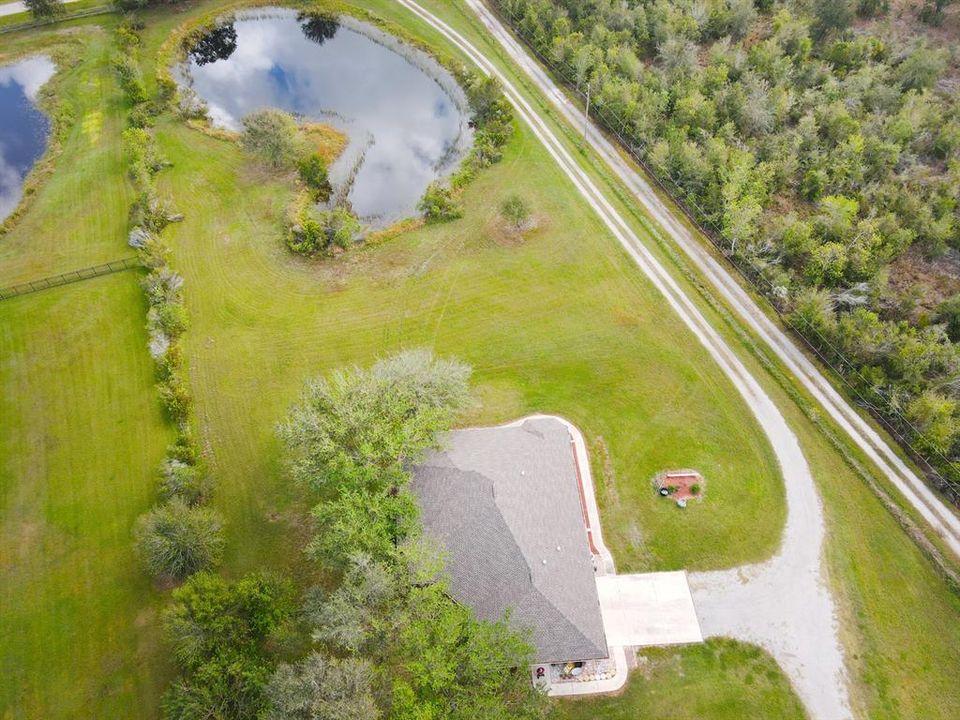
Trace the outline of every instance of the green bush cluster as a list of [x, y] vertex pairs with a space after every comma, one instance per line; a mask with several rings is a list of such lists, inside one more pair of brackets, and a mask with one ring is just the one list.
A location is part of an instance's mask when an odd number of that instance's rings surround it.
[[134, 106], [144, 103], [148, 100], [148, 95], [139, 63], [139, 51], [141, 44], [141, 39], [135, 27], [127, 22], [122, 22], [117, 27], [114, 33], [116, 48], [112, 56], [111, 62], [121, 87], [129, 103]]
[[212, 482], [198, 462], [198, 456], [190, 425], [192, 401], [182, 360], [181, 336], [188, 326], [188, 319], [183, 300], [183, 280], [168, 265], [168, 252], [156, 235], [148, 233], [140, 243], [138, 251], [142, 265], [148, 270], [142, 284], [148, 302], [147, 325], [150, 352], [156, 364], [158, 396], [167, 415], [177, 428], [176, 442], [169, 448], [160, 473], [160, 495], [163, 502], [141, 517], [136, 528], [136, 546], [147, 570], [155, 576], [181, 580], [198, 571], [213, 568], [219, 561], [223, 550], [222, 521], [218, 514], [205, 506], [212, 497]]
[[[960, 459], [960, 351], [943, 328], [931, 327], [932, 298], [919, 303], [891, 265], [908, 251], [935, 257], [949, 247], [960, 248], [960, 98], [942, 78], [952, 62], [950, 52], [922, 32], [902, 34], [885, 19], [853, 26], [856, 18], [887, 13], [885, 2], [819, 0], [809, 3], [754, 3], [747, 0], [643, 0], [631, 3], [582, 3], [575, 0], [498, 0], [497, 5], [527, 40], [581, 93], [590, 93], [591, 112], [643, 159], [657, 176], [721, 242], [727, 252], [789, 318], [796, 329], [844, 373], [858, 395], [960, 486], [960, 476], [951, 465]], [[931, 0], [928, 15], [939, 15], [943, 3]]]
[[473, 149], [467, 159], [468, 163], [481, 169], [499, 161], [502, 156], [502, 148], [513, 135], [514, 129], [512, 108], [503, 93], [499, 81], [495, 78], [477, 73], [466, 75], [465, 90], [473, 113], [472, 124], [475, 130]]
[[[136, 201], [131, 205], [130, 219], [131, 225], [147, 233], [158, 233], [163, 230], [172, 214], [156, 194], [153, 176], [168, 163], [157, 150], [150, 126], [159, 109], [154, 103], [149, 102], [142, 81], [137, 60], [140, 41], [134, 26], [127, 23], [121, 23], [114, 34], [119, 48], [115, 56], [121, 58], [125, 67], [129, 66], [133, 75], [128, 74], [127, 70], [121, 70], [115, 60], [114, 65], [132, 107], [128, 119], [128, 128], [123, 131], [122, 142], [129, 176], [136, 193]], [[139, 77], [139, 84], [129, 87], [125, 84], [124, 77]]]
[[301, 181], [309, 188], [314, 200], [318, 202], [326, 202], [330, 197], [332, 190], [328, 175], [327, 167], [322, 157], [317, 153], [310, 153], [298, 160], [298, 170]]
[[[173, 592], [173, 604], [163, 612], [163, 629], [181, 673], [164, 696], [162, 707], [164, 720], [255, 720], [266, 717], [268, 701], [264, 689], [276, 664], [267, 649], [278, 644], [294, 617], [294, 591], [289, 582], [271, 574], [255, 572], [232, 583], [206, 572], [199, 572]], [[358, 715], [333, 716], [322, 707], [304, 717], [328, 718], [367, 717]], [[284, 718], [302, 717], [296, 714]]]
[[428, 187], [418, 204], [417, 208], [428, 221], [437, 222], [447, 221], [461, 217], [464, 209], [452, 189], [435, 180]]
[[279, 170], [287, 169], [296, 166], [305, 153], [305, 140], [296, 120], [290, 113], [274, 108], [264, 108], [249, 114], [242, 119], [243, 130], [241, 136], [241, 142], [246, 149], [272, 168]]
[[175, 580], [183, 580], [197, 572], [219, 565], [223, 552], [222, 521], [217, 513], [209, 508], [198, 505], [191, 506], [177, 496], [153, 508], [138, 519], [135, 531], [136, 545], [140, 556], [149, 572], [156, 577], [169, 577]]
[[499, 161], [502, 157], [502, 148], [514, 134], [513, 112], [498, 81], [494, 78], [460, 68], [455, 73], [458, 81], [464, 89], [471, 111], [471, 125], [474, 130], [473, 144], [467, 155], [449, 181], [449, 189], [439, 183], [431, 183], [417, 208], [428, 221], [445, 221], [462, 216], [462, 209], [459, 204], [458, 196], [465, 186], [471, 182], [479, 171]]
[[328, 255], [338, 249], [347, 249], [359, 239], [362, 228], [360, 221], [347, 209], [339, 206], [329, 209], [321, 210], [314, 207], [312, 199], [313, 193], [304, 192], [297, 195], [288, 210], [286, 238], [287, 247], [295, 253], [307, 256]]

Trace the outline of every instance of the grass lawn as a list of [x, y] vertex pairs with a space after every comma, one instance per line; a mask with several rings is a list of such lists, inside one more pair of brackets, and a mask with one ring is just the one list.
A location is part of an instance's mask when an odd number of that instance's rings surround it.
[[[79, 61], [75, 66], [63, 68], [53, 80], [58, 90], [58, 102], [73, 119], [63, 143], [62, 154], [54, 159], [55, 171], [47, 177], [30, 201], [29, 210], [5, 236], [0, 236], [0, 287], [125, 257], [133, 253], [125, 244], [128, 210], [133, 195], [124, 176], [120, 134], [125, 126], [125, 112], [109, 63], [112, 47], [110, 34], [98, 25], [85, 25], [82, 29], [74, 28], [62, 38], [69, 38]], [[66, 44], [54, 32], [39, 30], [4, 36], [0, 58]]]
[[[333, 261], [305, 262], [291, 259], [280, 245], [278, 222], [290, 190], [259, 171], [234, 147], [171, 122], [158, 125], [159, 145], [175, 167], [159, 175], [160, 189], [187, 218], [166, 232], [174, 251], [173, 264], [185, 275], [192, 326], [186, 338], [201, 430], [222, 486], [216, 501], [231, 518], [234, 551], [261, 563], [270, 547], [254, 541], [280, 532], [273, 518], [286, 481], [276, 468], [274, 426], [297, 396], [305, 378], [349, 362], [367, 363], [392, 349], [426, 345], [471, 362], [484, 404], [471, 422], [498, 422], [536, 411], [556, 412], [583, 426], [594, 443], [604, 442], [615, 462], [606, 490], [621, 501], [607, 523], [619, 560], [624, 567], [716, 567], [764, 557], [775, 547], [783, 520], [782, 490], [766, 442], [741, 399], [687, 333], [664, 322], [658, 298], [578, 201], [543, 151], [527, 136], [518, 137], [502, 164], [483, 174], [467, 192], [464, 220], [417, 231]], [[653, 494], [649, 481], [658, 469], [687, 466], [700, 469], [709, 480], [708, 499], [683, 512]], [[527, 196], [543, 227], [517, 242], [497, 231], [499, 204], [508, 190]], [[753, 537], [737, 532], [745, 521], [758, 530]]]
[[564, 700], [556, 704], [555, 720], [637, 720], [641, 718], [668, 718], [672, 720], [792, 720], [806, 717], [803, 707], [791, 691], [775, 662], [757, 649], [724, 640], [712, 640], [701, 645], [678, 649], [649, 649], [638, 653], [638, 668], [632, 672], [628, 686], [621, 695], [603, 698]]
[[[152, 363], [146, 351], [145, 304], [135, 271], [126, 272], [0, 302], [0, 678], [0, 718], [154, 717], [169, 671], [158, 637], [156, 613], [163, 599], [141, 572], [131, 552], [131, 528], [135, 518], [152, 504], [156, 491], [156, 468], [170, 437], [154, 392]], [[0, 285], [130, 254], [124, 239], [128, 193], [120, 168], [118, 141], [121, 124], [112, 75], [104, 61], [109, 52], [106, 33], [97, 27], [83, 32], [79, 63], [57, 77], [60, 99], [78, 120], [65, 138], [63, 151], [20, 224], [0, 241]], [[3, 53], [49, 48], [62, 43], [51, 34], [3, 36]]]
[[[98, 9], [109, 7], [109, 3], [104, 2], [104, 0], [77, 0], [66, 5], [65, 9], [67, 16]], [[23, 12], [0, 17], [0, 28], [24, 24], [32, 22], [32, 15], [28, 12]], [[0, 5], [6, 4], [7, 0], [3, 0]]]
[[141, 707], [155, 708], [168, 673], [157, 637], [156, 614], [160, 600], [131, 554], [131, 527], [134, 519], [152, 503], [156, 490], [155, 471], [169, 438], [154, 395], [152, 362], [145, 351], [144, 304], [135, 271], [126, 272], [0, 302], [0, 585], [0, 718], [57, 718], [134, 717]]
[[[577, 196], [538, 144], [524, 131], [517, 136], [503, 160], [468, 189], [463, 220], [419, 230], [332, 261], [308, 262], [291, 258], [279, 245], [279, 222], [291, 185], [256, 168], [233, 147], [165, 118], [157, 126], [158, 141], [174, 166], [157, 176], [162, 190], [187, 218], [167, 231], [193, 320], [185, 338], [201, 442], [218, 484], [216, 503], [228, 518], [228, 574], [261, 567], [298, 567], [302, 511], [282, 471], [273, 430], [306, 378], [347, 362], [365, 362], [395, 349], [425, 344], [473, 363], [483, 406], [469, 422], [497, 422], [533, 411], [558, 412], [580, 425], [592, 447], [606, 535], [621, 569], [722, 567], [768, 556], [775, 546], [783, 523], [783, 490], [769, 448], [742, 401]], [[157, 642], [156, 610], [162, 599], [136, 569], [129, 544], [129, 524], [154, 498], [153, 471], [168, 435], [158, 413], [143, 328], [145, 310], [131, 272], [0, 304], [0, 351], [2, 469], [0, 627], [17, 626], [0, 641], [4, 678], [0, 717], [158, 717], [158, 697], [169, 671]], [[860, 709], [872, 717], [951, 718], [960, 702], [960, 604], [843, 460], [768, 375], [760, 373], [776, 401], [786, 409], [821, 484], [832, 534], [827, 550]], [[118, 155], [121, 118], [105, 40], [91, 34], [82, 63], [66, 74], [62, 94], [77, 106], [78, 119], [57, 166], [17, 228], [0, 242], [1, 284], [123, 255], [128, 193]], [[620, 697], [560, 705], [564, 717], [683, 718], [793, 717], [801, 714], [783, 676], [764, 654], [734, 643], [712, 642], [704, 646], [652, 652]], [[648, 480], [659, 468], [695, 466], [708, 478], [707, 499], [682, 512], [653, 496]], [[510, 191], [526, 197], [541, 224], [521, 242], [503, 233], [497, 218], [499, 202]], [[145, 63], [171, 28], [210, 5], [149, 13]], [[386, 0], [363, 3], [420, 34], [410, 15]], [[426, 2], [469, 34], [478, 35], [455, 3]]]

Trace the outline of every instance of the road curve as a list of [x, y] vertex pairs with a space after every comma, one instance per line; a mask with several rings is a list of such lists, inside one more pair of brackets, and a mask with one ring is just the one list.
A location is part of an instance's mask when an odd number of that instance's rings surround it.
[[[838, 720], [851, 717], [834, 603], [823, 575], [822, 552], [825, 530], [822, 506], [810, 470], [798, 442], [776, 405], [660, 262], [640, 240], [627, 223], [506, 76], [458, 32], [411, 0], [396, 0], [461, 49], [483, 72], [497, 76], [521, 120], [526, 123], [584, 198], [688, 328], [696, 336], [744, 398], [771, 443], [784, 477], [788, 507], [783, 543], [776, 557], [769, 562], [736, 570], [743, 584], [759, 588], [754, 597], [730, 598], [724, 575], [704, 578], [704, 599], [716, 602], [707, 606], [708, 633], [741, 637], [764, 647], [781, 663], [813, 717], [823, 720]], [[798, 602], [790, 604], [772, 603], [781, 609], [776, 627], [759, 624], [745, 636], [739, 635], [739, 619], [722, 612], [736, 602], [769, 602], [768, 583], [778, 581], [777, 595], [791, 594]], [[499, 23], [477, 0], [467, 0], [491, 31], [521, 64], [531, 62]], [[769, 573], [770, 563], [776, 563], [777, 573]]]
[[[725, 301], [772, 350], [788, 369], [823, 407], [833, 420], [842, 428], [955, 553], [960, 558], [960, 519], [929, 486], [908, 467], [894, 449], [850, 404], [831, 384], [820, 370], [797, 345], [757, 304], [734, 277], [678, 217], [678, 212], [668, 207], [643, 176], [628, 162], [592, 121], [586, 125], [588, 142], [642, 205], [647, 213], [663, 228]], [[563, 117], [575, 127], [583, 127], [583, 111], [576, 107], [525, 49], [480, 0], [465, 0], [481, 21]]]

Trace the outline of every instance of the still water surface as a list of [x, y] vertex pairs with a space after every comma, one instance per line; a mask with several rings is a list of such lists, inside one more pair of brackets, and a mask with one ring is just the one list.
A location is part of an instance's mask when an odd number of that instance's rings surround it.
[[416, 204], [430, 182], [455, 168], [470, 142], [470, 132], [463, 96], [452, 77], [427, 55], [355, 20], [297, 16], [293, 11], [271, 9], [258, 15], [242, 15], [205, 36], [189, 55], [185, 79], [208, 107], [208, 114], [215, 125], [238, 131], [243, 116], [262, 107], [276, 107], [310, 119], [329, 123], [348, 133], [350, 147], [331, 169], [331, 179], [357, 215], [376, 226], [415, 214]]
[[50, 126], [49, 119], [34, 105], [38, 92], [54, 73], [55, 65], [49, 58], [41, 56], [26, 59], [10, 65], [0, 66], [0, 221], [6, 218], [20, 202], [24, 179], [45, 150]]

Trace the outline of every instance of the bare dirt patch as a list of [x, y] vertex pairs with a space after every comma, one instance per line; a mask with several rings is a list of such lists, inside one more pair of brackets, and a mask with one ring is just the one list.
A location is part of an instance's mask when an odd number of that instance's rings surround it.
[[922, 251], [913, 246], [891, 264], [889, 286], [900, 296], [913, 295], [918, 310], [934, 311], [941, 302], [960, 292], [960, 252], [950, 247], [941, 257], [927, 258]]

